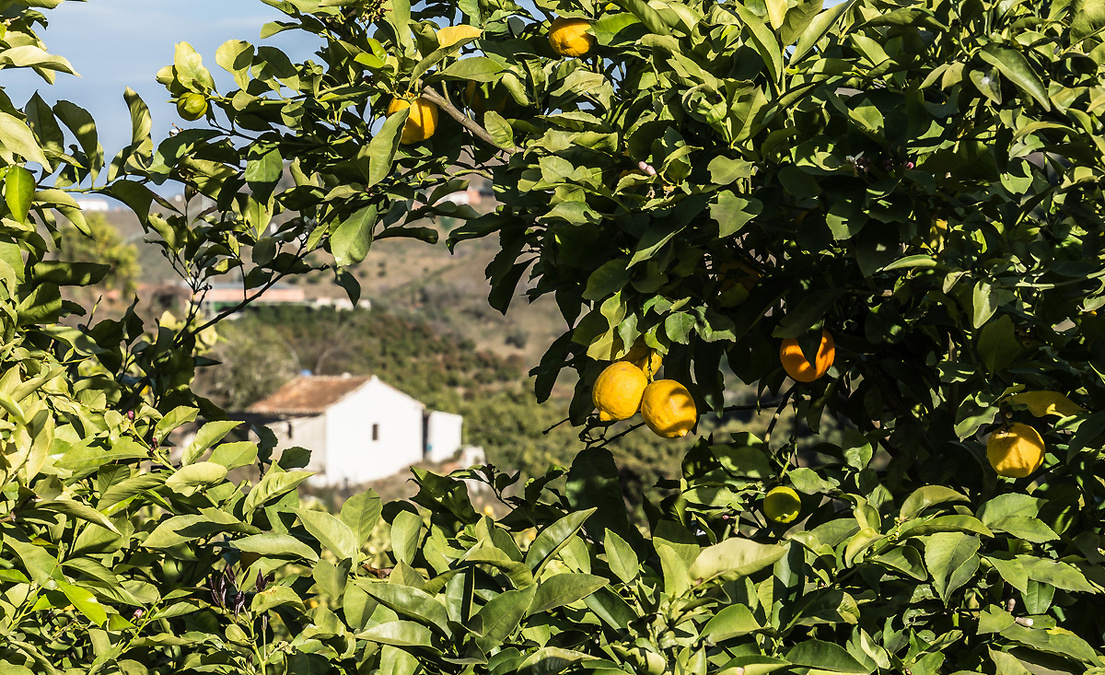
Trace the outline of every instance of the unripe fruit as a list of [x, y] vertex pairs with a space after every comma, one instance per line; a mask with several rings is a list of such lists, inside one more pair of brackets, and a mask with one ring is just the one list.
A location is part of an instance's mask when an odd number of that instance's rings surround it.
[[181, 96], [177, 102], [177, 111], [181, 118], [188, 121], [195, 121], [204, 116], [208, 109], [208, 104], [207, 99], [204, 95], [194, 92], [190, 92]]

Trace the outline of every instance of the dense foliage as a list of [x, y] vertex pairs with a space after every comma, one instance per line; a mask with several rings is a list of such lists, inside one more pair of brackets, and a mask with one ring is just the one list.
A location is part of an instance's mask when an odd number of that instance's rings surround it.
[[[1102, 556], [1103, 315], [1101, 112], [1105, 55], [1096, 4], [988, 0], [848, 1], [823, 11], [818, 2], [479, 2], [265, 0], [289, 18], [262, 31], [304, 30], [323, 39], [317, 62], [294, 63], [276, 49], [233, 40], [214, 55], [238, 88], [224, 94], [188, 44], [159, 75], [184, 115], [207, 120], [155, 145], [144, 104], [129, 90], [134, 142], [107, 162], [89, 116], [74, 104], [35, 96], [21, 109], [0, 96], [4, 212], [0, 225], [0, 409], [0, 542], [0, 665], [10, 673], [371, 672], [913, 673], [1105, 673]], [[56, 261], [60, 213], [87, 232], [69, 190], [100, 191], [126, 202], [196, 294], [231, 273], [252, 293], [288, 275], [327, 267], [355, 300], [359, 291], [349, 270], [380, 236], [437, 237], [411, 223], [423, 215], [474, 216], [440, 197], [462, 186], [465, 170], [492, 175], [501, 204], [494, 215], [470, 219], [451, 241], [497, 234], [502, 251], [489, 268], [492, 306], [505, 309], [528, 271], [531, 295], [554, 294], [569, 328], [536, 370], [540, 396], [565, 368], [580, 374], [571, 416], [589, 442], [565, 473], [557, 468], [509, 493], [515, 479], [480, 467], [448, 478], [417, 471], [419, 496], [383, 507], [372, 494], [358, 495], [333, 516], [299, 501], [305, 452], [272, 456], [272, 442], [221, 442], [237, 426], [191, 387], [213, 324], [192, 315], [145, 327], [137, 314], [72, 326], [83, 309], [62, 296], [62, 287], [97, 283], [109, 270], [91, 261]], [[631, 527], [602, 425], [589, 416], [589, 383], [640, 336], [665, 355], [665, 375], [687, 384], [706, 410], [724, 411], [725, 369], [759, 388], [758, 406], [796, 410], [814, 434], [829, 417], [844, 429], [839, 440], [822, 436], [814, 463], [797, 461], [799, 427], [702, 439], [685, 455], [678, 493], [646, 508], [648, 528]], [[35, 68], [48, 82], [70, 65], [43, 50], [35, 31], [58, 0], [6, 1], [0, 65]], [[998, 477], [985, 457], [985, 435], [1013, 420], [1036, 427], [1048, 447], [1043, 469], [1021, 479]], [[780, 339], [794, 337], [811, 356], [824, 327], [836, 336], [837, 358], [825, 379], [788, 385], [777, 360]], [[426, 142], [399, 144], [409, 108], [383, 119], [392, 97], [414, 91], [443, 105], [436, 134]], [[545, 34], [555, 14], [590, 19], [595, 50], [579, 59], [554, 54]], [[803, 513], [786, 527], [765, 520], [759, 500], [778, 484], [797, 489]], [[511, 509], [499, 521], [473, 511], [463, 480], [482, 482]], [[149, 188], [168, 181], [215, 206], [180, 211]], [[202, 413], [208, 420], [192, 443], [171, 453], [165, 435]], [[245, 466], [261, 474], [256, 484], [226, 478]], [[455, 107], [473, 81], [472, 117]], [[387, 551], [368, 543], [375, 528], [387, 528]]]

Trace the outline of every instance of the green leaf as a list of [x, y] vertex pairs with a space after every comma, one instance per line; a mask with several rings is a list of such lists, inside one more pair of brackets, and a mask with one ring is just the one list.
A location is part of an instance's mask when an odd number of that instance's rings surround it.
[[251, 611], [258, 615], [280, 606], [291, 605], [300, 611], [306, 611], [302, 601], [293, 589], [282, 585], [271, 585], [254, 595], [250, 605]]
[[989, 556], [985, 556], [985, 559], [993, 565], [1003, 580], [1022, 593], [1027, 594], [1029, 581], [1026, 571], [1020, 561], [1008, 558], [1008, 554], [1003, 554], [1007, 557]]
[[441, 71], [442, 76], [449, 79], [465, 80], [481, 82], [491, 82], [496, 79], [496, 75], [505, 68], [502, 64], [486, 56], [475, 56], [457, 60]]
[[1011, 318], [1007, 314], [1003, 314], [997, 318], [986, 323], [980, 332], [977, 344], [977, 349], [989, 373], [994, 374], [1001, 372], [1016, 360], [1023, 349]]
[[3, 541], [4, 545], [12, 550], [22, 563], [27, 575], [39, 586], [46, 585], [48, 581], [61, 579], [60, 565], [57, 559], [42, 547], [4, 535]]
[[[762, 211], [762, 204], [757, 200], [750, 200], [740, 197], [729, 191], [719, 192], [718, 201], [710, 206], [710, 216], [719, 226], [719, 237], [724, 238], [737, 234], [742, 228]], [[712, 168], [714, 163], [710, 163]]]
[[199, 489], [223, 481], [227, 474], [227, 467], [221, 464], [210, 462], [200, 462], [194, 464], [183, 466], [165, 481], [165, 486], [181, 495], [192, 495]]
[[525, 563], [533, 572], [536, 577], [559, 551], [566, 545], [568, 540], [578, 532], [585, 522], [597, 509], [592, 507], [585, 510], [570, 513], [546, 528], [536, 537], [526, 554]]
[[373, 627], [355, 635], [359, 639], [363, 639], [373, 642], [400, 647], [432, 647], [432, 635], [429, 628], [417, 623], [399, 620], [385, 623]]
[[796, 338], [801, 337], [817, 325], [832, 308], [840, 297], [845, 293], [845, 289], [821, 289], [811, 293], [803, 298], [795, 307], [789, 308], [784, 317], [772, 333], [772, 337], [781, 338]]
[[368, 181], [365, 187], [372, 187], [392, 173], [392, 166], [400, 141], [404, 125], [409, 116], [410, 107], [402, 109], [386, 118], [380, 129], [371, 139], [368, 146]]
[[1021, 53], [1011, 49], [1001, 47], [992, 41], [976, 53], [980, 58], [995, 67], [1016, 86], [1031, 96], [1047, 111], [1051, 111], [1051, 105], [1047, 90], [1039, 76]]
[[794, 646], [786, 653], [785, 658], [792, 663], [824, 671], [848, 673], [869, 673], [868, 669], [861, 664], [845, 649], [838, 645], [814, 639], [807, 639]]
[[377, 220], [377, 207], [374, 203], [359, 210], [348, 218], [341, 222], [330, 238], [330, 249], [334, 256], [335, 262], [340, 267], [350, 266], [363, 261], [368, 252], [372, 242], [372, 233]]
[[495, 596], [484, 605], [471, 621], [471, 629], [481, 636], [487, 645], [502, 642], [513, 633], [533, 603], [537, 586], [528, 586], [521, 589], [506, 591]]
[[339, 561], [345, 559], [352, 559], [355, 563], [359, 562], [360, 547], [353, 532], [342, 520], [325, 512], [306, 509], [295, 510], [306, 530], [325, 547], [335, 554]]
[[640, 572], [640, 565], [639, 560], [632, 547], [612, 530], [607, 530], [604, 539], [604, 546], [608, 564], [612, 572], [624, 583], [630, 583]]
[[107, 612], [96, 596], [86, 589], [61, 580], [56, 580], [57, 586], [77, 609], [96, 625], [101, 626], [107, 621]]
[[358, 578], [355, 583], [360, 586], [363, 590], [382, 604], [400, 614], [436, 629], [442, 636], [447, 636], [451, 633], [448, 624], [449, 618], [445, 607], [432, 596], [421, 590], [412, 587], [380, 582], [373, 582]]
[[628, 282], [631, 276], [627, 266], [628, 262], [624, 257], [606, 262], [592, 273], [588, 279], [586, 288], [583, 294], [584, 299], [599, 301], [603, 300], [613, 293], [622, 289]]
[[283, 159], [278, 149], [272, 149], [266, 152], [256, 152], [251, 148], [243, 178], [249, 183], [275, 183], [280, 179], [283, 173], [284, 164]]
[[934, 267], [939, 263], [930, 256], [925, 254], [916, 254], [901, 258], [890, 264], [879, 269], [880, 273], [900, 269], [928, 268]]
[[188, 42], [181, 42], [176, 45], [174, 57], [174, 67], [176, 78], [187, 88], [203, 93], [214, 89], [214, 81], [210, 73], [202, 64], [202, 58]]
[[944, 532], [930, 535], [924, 545], [925, 562], [933, 579], [933, 586], [946, 605], [951, 594], [969, 581], [977, 569], [980, 561], [977, 552], [981, 544], [979, 538], [958, 532]]
[[258, 449], [255, 443], [247, 441], [239, 441], [241, 442], [223, 443], [216, 447], [212, 452], [209, 461], [223, 465], [229, 470], [250, 465], [257, 459]]
[[98, 525], [118, 535], [120, 531], [104, 514], [83, 503], [70, 499], [57, 499], [37, 503], [36, 508], [63, 514]]
[[14, 220], [23, 225], [27, 225], [27, 219], [35, 189], [35, 182], [33, 174], [23, 166], [13, 166], [9, 168], [4, 180], [4, 198]]
[[778, 85], [781, 81], [784, 67], [783, 62], [783, 51], [773, 32], [759, 18], [743, 5], [735, 4], [728, 7], [734, 11], [749, 30], [753, 43], [767, 67], [768, 74], [772, 83]]
[[725, 640], [754, 632], [763, 629], [747, 606], [739, 604], [735, 604], [723, 608], [711, 617], [702, 629], [701, 638], [709, 638], [714, 644]]
[[581, 600], [610, 583], [604, 578], [588, 574], [574, 573], [563, 573], [546, 578], [538, 584], [532, 605], [528, 610], [528, 614], [536, 614]]
[[190, 423], [198, 417], [199, 409], [186, 406], [178, 406], [162, 417], [155, 426], [154, 433], [155, 438], [161, 440], [165, 440], [170, 432], [184, 424]]
[[658, 35], [669, 35], [670, 32], [667, 25], [656, 10], [651, 7], [645, 0], [614, 0], [614, 3], [632, 14], [652, 33]]
[[48, 169], [53, 166], [46, 157], [38, 145], [31, 131], [25, 122], [14, 116], [4, 112], [0, 112], [0, 145], [9, 150], [29, 160], [37, 163]]
[[856, 0], [846, 0], [819, 13], [809, 24], [807, 28], [802, 34], [789, 58], [789, 63], [794, 64], [802, 60], [804, 56], [814, 48], [820, 40], [826, 36], [840, 18], [855, 4]]
[[944, 503], [970, 501], [967, 497], [952, 489], [939, 485], [928, 485], [917, 489], [909, 495], [903, 503], [899, 513], [899, 519], [904, 521], [915, 517], [931, 506]]
[[301, 483], [311, 476], [314, 472], [302, 471], [282, 471], [271, 469], [249, 492], [243, 504], [244, 512], [249, 513], [266, 503], [293, 490]]
[[240, 550], [259, 554], [266, 557], [281, 559], [295, 559], [299, 558], [314, 562], [318, 560], [318, 554], [310, 547], [291, 535], [268, 532], [249, 536], [233, 541], [233, 546]]
[[381, 648], [380, 657], [380, 668], [375, 672], [379, 675], [414, 675], [420, 664], [418, 658], [404, 650], [390, 645], [385, 645]]
[[340, 518], [352, 531], [359, 547], [367, 543], [380, 516], [382, 507], [380, 498], [372, 489], [354, 495], [345, 501], [341, 507]]
[[204, 452], [224, 438], [228, 433], [241, 425], [241, 421], [230, 420], [209, 422], [201, 427], [194, 439], [185, 450], [182, 456], [182, 464], [190, 464], [200, 457]]
[[422, 519], [418, 514], [404, 510], [397, 513], [391, 524], [391, 535], [393, 555], [398, 562], [412, 563], [416, 554], [421, 537]]
[[721, 575], [728, 579], [749, 575], [773, 564], [785, 555], [788, 547], [776, 544], [764, 544], [741, 538], [732, 538], [702, 549], [689, 570], [693, 579], [709, 579]]
[[499, 147], [505, 149], [510, 149], [515, 147], [513, 128], [507, 120], [494, 110], [487, 110], [484, 114], [483, 120], [485, 127], [494, 143]]

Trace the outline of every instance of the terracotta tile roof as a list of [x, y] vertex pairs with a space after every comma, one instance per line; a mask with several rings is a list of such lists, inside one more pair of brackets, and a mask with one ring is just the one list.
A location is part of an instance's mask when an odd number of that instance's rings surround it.
[[372, 378], [367, 376], [343, 376], [299, 376], [286, 383], [272, 395], [250, 406], [249, 412], [259, 413], [299, 415], [308, 415], [319, 414], [345, 396], [368, 382]]

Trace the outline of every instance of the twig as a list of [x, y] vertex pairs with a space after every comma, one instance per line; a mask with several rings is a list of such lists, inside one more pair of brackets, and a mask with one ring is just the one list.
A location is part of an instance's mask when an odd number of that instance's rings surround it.
[[515, 153], [514, 149], [504, 147], [495, 142], [486, 130], [470, 118], [465, 115], [427, 84], [422, 91], [422, 96], [438, 106], [474, 135], [485, 142], [501, 150], [509, 155]]
[[588, 449], [595, 449], [604, 447], [609, 444], [618, 439], [645, 425], [644, 421], [639, 423], [635, 424], [613, 436], [608, 438], [604, 438], [601, 442], [595, 445], [588, 446]]
[[553, 430], [563, 424], [570, 421], [570, 418], [564, 418], [564, 419], [554, 424], [546, 429], [542, 433], [543, 435], [547, 435]]

